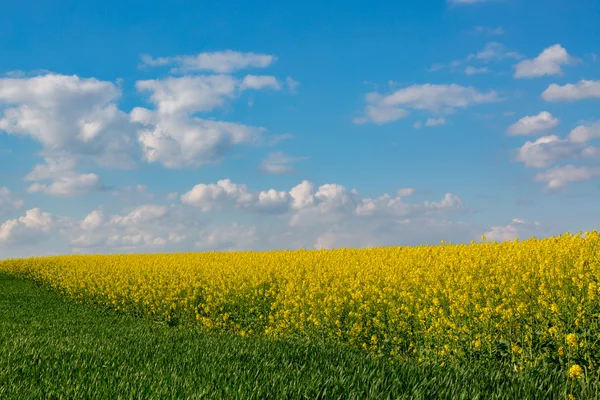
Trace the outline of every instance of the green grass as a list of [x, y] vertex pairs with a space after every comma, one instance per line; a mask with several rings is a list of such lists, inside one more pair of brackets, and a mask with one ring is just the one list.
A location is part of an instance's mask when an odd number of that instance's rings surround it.
[[471, 399], [561, 399], [571, 392], [579, 399], [597, 398], [597, 382], [567, 380], [564, 373], [546, 370], [518, 374], [499, 368], [473, 364], [454, 367], [423, 366], [414, 363], [394, 364], [385, 360], [377, 360], [358, 350], [307, 344], [302, 342], [241, 337], [223, 334], [214, 334], [159, 325], [148, 320], [119, 314], [108, 309], [98, 309], [73, 302], [36, 285], [31, 281], [0, 274], [0, 399], [84, 398], [163, 399], [197, 398], [238, 399]]

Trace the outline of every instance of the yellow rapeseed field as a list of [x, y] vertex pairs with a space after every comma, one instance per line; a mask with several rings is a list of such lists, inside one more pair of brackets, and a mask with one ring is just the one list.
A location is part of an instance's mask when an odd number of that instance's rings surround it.
[[340, 343], [366, 349], [375, 355], [440, 363], [482, 358], [504, 360], [521, 369], [548, 362], [570, 369], [573, 380], [589, 374], [597, 375], [600, 362], [599, 295], [600, 263], [600, 234], [595, 231], [579, 235], [566, 234], [546, 239], [493, 243], [487, 242], [456, 245], [354, 249], [135, 255], [80, 255], [17, 259], [0, 261], [0, 271], [27, 276], [81, 301], [110, 306], [124, 312], [142, 315], [175, 325], [196, 325], [207, 329], [231, 331], [242, 335], [259, 334], [275, 337], [296, 337], [317, 341]]

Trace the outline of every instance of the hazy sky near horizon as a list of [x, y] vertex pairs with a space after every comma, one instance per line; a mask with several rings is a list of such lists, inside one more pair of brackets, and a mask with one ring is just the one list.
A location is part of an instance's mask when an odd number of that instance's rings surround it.
[[109, 1], [99, 4], [61, 0], [4, 2], [0, 16], [0, 258], [48, 254], [361, 247], [479, 241], [481, 236], [500, 241], [600, 229], [600, 3], [596, 0], [461, 0], [405, 2], [330, 1], [280, 2], [205, 1], [201, 2]]

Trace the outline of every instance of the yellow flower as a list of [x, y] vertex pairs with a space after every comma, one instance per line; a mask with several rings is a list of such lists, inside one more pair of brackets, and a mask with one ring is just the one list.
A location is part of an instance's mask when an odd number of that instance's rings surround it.
[[577, 335], [572, 333], [566, 336], [566, 342], [569, 346], [573, 347], [577, 347], [578, 345]]
[[569, 376], [570, 378], [579, 379], [583, 377], [584, 372], [582, 368], [582, 367], [577, 364], [575, 364], [571, 366], [569, 370]]

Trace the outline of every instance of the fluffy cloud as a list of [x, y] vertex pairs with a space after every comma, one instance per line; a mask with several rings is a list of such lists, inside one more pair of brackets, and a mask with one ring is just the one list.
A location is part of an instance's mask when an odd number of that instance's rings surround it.
[[16, 219], [8, 220], [0, 225], [0, 245], [21, 245], [34, 243], [50, 233], [57, 223], [55, 216], [47, 212], [43, 212], [38, 208], [34, 208], [26, 211], [25, 215]]
[[586, 181], [596, 177], [600, 177], [600, 168], [590, 168], [582, 166], [568, 165], [564, 166], [552, 168], [544, 172], [536, 174], [535, 181], [547, 183], [547, 189], [555, 190], [564, 188], [567, 183], [574, 182]]
[[493, 90], [483, 93], [472, 87], [466, 87], [455, 84], [446, 85], [440, 84], [426, 84], [422, 85], [415, 85], [395, 91], [395, 92], [385, 96], [375, 92], [368, 93], [365, 97], [367, 104], [365, 108], [365, 117], [361, 117], [354, 120], [356, 123], [373, 122], [377, 124], [382, 124], [404, 118], [408, 115], [407, 108], [435, 112], [451, 112], [458, 108], [465, 108], [471, 105], [499, 101], [497, 93]]
[[169, 168], [195, 167], [210, 163], [218, 162], [232, 147], [239, 145], [257, 145], [262, 142], [265, 129], [261, 127], [246, 126], [238, 123], [217, 121], [193, 116], [199, 112], [209, 112], [231, 100], [237, 98], [242, 90], [253, 89], [257, 90], [266, 88], [279, 89], [281, 84], [272, 76], [247, 75], [242, 81], [228, 75], [213, 75], [209, 76], [194, 76], [172, 77], [161, 80], [138, 81], [136, 85], [141, 92], [150, 92], [150, 101], [156, 105], [155, 110], [137, 107], [130, 112], [131, 121], [138, 125], [138, 141], [141, 147], [143, 159], [150, 163], [158, 162]]
[[580, 159], [597, 155], [598, 151], [593, 147], [589, 146], [584, 142], [577, 142], [573, 141], [568, 138], [562, 139], [555, 135], [541, 137], [534, 141], [528, 141], [518, 150], [517, 160], [523, 162], [526, 166], [540, 168], [545, 167], [553, 163], [573, 159]]
[[163, 249], [165, 245], [176, 246], [184, 242], [190, 237], [194, 237], [202, 224], [194, 215], [190, 215], [180, 208], [182, 206], [164, 206], [152, 204], [144, 204], [122, 214], [116, 214], [107, 219], [101, 209], [94, 210], [81, 221], [62, 233], [69, 239], [69, 243], [75, 250], [92, 249], [110, 251], [114, 248], [124, 252], [129, 249], [150, 251]]
[[[528, 167], [543, 168], [557, 162], [590, 159], [600, 159], [600, 149], [589, 144], [590, 141], [596, 138], [600, 138], [600, 121], [586, 125], [580, 125], [575, 128], [563, 139], [555, 135], [541, 137], [534, 141], [528, 141], [517, 151], [516, 160], [523, 162]], [[595, 167], [564, 165], [537, 174], [535, 178], [536, 182], [545, 182], [550, 190], [563, 188], [569, 182], [585, 181], [599, 176], [599, 169]]]
[[594, 157], [600, 155], [600, 151], [587, 142], [594, 138], [600, 137], [600, 121], [589, 125], [581, 125], [573, 129], [567, 137], [563, 139], [555, 135], [545, 136], [541, 137], [534, 141], [527, 141], [518, 151], [516, 159], [519, 161], [524, 162], [526, 166], [540, 168], [545, 167], [556, 162], [568, 160], [576, 160]]
[[279, 192], [272, 189], [255, 193], [249, 192], [246, 185], [242, 184], [236, 184], [227, 179], [218, 181], [216, 184], [200, 184], [196, 185], [189, 191], [180, 197], [182, 203], [196, 207], [205, 212], [213, 210], [222, 210], [235, 207], [252, 211], [268, 213], [280, 213], [286, 211], [289, 201], [289, 195], [285, 192]]
[[579, 100], [587, 98], [600, 98], [600, 81], [586, 80], [581, 80], [575, 84], [567, 84], [563, 86], [552, 84], [542, 93], [541, 97], [547, 101], [570, 101]]
[[295, 172], [295, 169], [289, 164], [299, 161], [304, 160], [308, 157], [293, 157], [287, 156], [282, 152], [271, 152], [265, 160], [260, 164], [259, 169], [264, 172], [270, 174], [283, 174]]
[[561, 66], [573, 64], [579, 61], [578, 59], [568, 54], [566, 50], [558, 43], [543, 50], [536, 58], [524, 60], [515, 65], [515, 69], [514, 78], [528, 78], [539, 77], [549, 75], [562, 75], [562, 70]]
[[73, 166], [79, 163], [92, 161], [104, 167], [127, 167], [133, 164], [132, 155], [134, 150], [132, 137], [133, 131], [126, 114], [118, 109], [115, 102], [121, 95], [120, 89], [112, 83], [91, 78], [87, 79], [76, 76], [68, 76], [53, 74], [47, 74], [28, 78], [0, 78], [0, 104], [5, 106], [0, 115], [0, 129], [14, 135], [27, 135], [42, 144], [44, 157], [48, 160], [69, 159]]
[[541, 111], [538, 115], [532, 116], [525, 116], [508, 128], [507, 133], [510, 135], [527, 135], [538, 132], [550, 130], [554, 128], [558, 125], [559, 120], [546, 111]]
[[240, 69], [253, 68], [264, 68], [269, 66], [276, 60], [275, 56], [264, 54], [248, 52], [247, 53], [229, 50], [224, 51], [210, 52], [205, 52], [194, 55], [152, 58], [150, 55], [142, 55], [142, 65], [157, 67], [155, 66], [175, 65], [171, 72], [210, 71], [218, 73], [230, 73]]
[[463, 209], [462, 200], [457, 196], [447, 192], [440, 202], [425, 202], [421, 204], [406, 203], [403, 199], [413, 194], [413, 189], [401, 189], [393, 196], [386, 194], [377, 198], [362, 198], [356, 190], [349, 190], [339, 184], [326, 184], [316, 188], [314, 184], [308, 181], [303, 181], [288, 192], [272, 189], [253, 193], [249, 191], [246, 185], [236, 184], [227, 179], [212, 184], [199, 184], [181, 196], [182, 203], [199, 208], [203, 212], [218, 210], [234, 209], [273, 214], [289, 214], [289, 226], [302, 227], [332, 223], [348, 218], [375, 217], [406, 217], [435, 214]]
[[156, 106], [159, 113], [167, 115], [169, 114], [188, 113], [199, 111], [207, 112], [213, 110], [217, 107], [223, 105], [227, 99], [231, 99], [235, 97], [238, 84], [236, 79], [227, 75], [212, 75], [210, 76], [185, 76], [176, 78], [172, 77], [161, 80], [145, 80], [136, 82], [136, 88], [142, 92], [151, 92], [150, 99]]
[[75, 175], [61, 177], [56, 179], [49, 185], [38, 183], [32, 184], [28, 189], [29, 193], [42, 192], [54, 196], [72, 197], [86, 194], [96, 190], [102, 190], [104, 187], [97, 174], [92, 173]]
[[519, 219], [513, 219], [507, 226], [494, 226], [488, 231], [484, 233], [484, 235], [488, 241], [495, 241], [499, 242], [510, 241], [516, 239], [525, 240], [537, 235], [540, 236], [545, 236], [549, 233], [542, 228], [539, 222], [529, 222]]
[[138, 140], [142, 150], [144, 160], [150, 163], [158, 162], [169, 168], [178, 168], [198, 166], [219, 161], [232, 147], [243, 144], [258, 144], [265, 129], [261, 127], [253, 127], [231, 122], [216, 121], [178, 114], [174, 115], [162, 115], [147, 109], [137, 108], [131, 112], [131, 119], [142, 127], [138, 130]]

